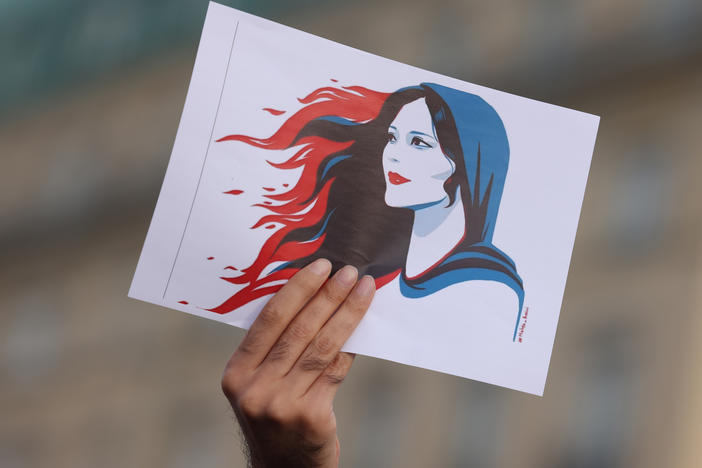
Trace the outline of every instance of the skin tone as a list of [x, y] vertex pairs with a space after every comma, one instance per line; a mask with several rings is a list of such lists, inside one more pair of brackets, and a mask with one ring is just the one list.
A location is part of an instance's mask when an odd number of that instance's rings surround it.
[[449, 207], [449, 198], [444, 188], [444, 183], [455, 171], [455, 164], [442, 152], [425, 99], [418, 99], [402, 107], [388, 129], [388, 142], [384, 148], [382, 161], [386, 182], [385, 201], [389, 206], [407, 208], [414, 210], [414, 220], [405, 270], [409, 278], [423, 273], [439, 261], [459, 243], [465, 232], [465, 219], [460, 190], [456, 195], [454, 203]]
[[354, 355], [339, 351], [360, 321], [370, 304], [375, 291], [375, 281], [368, 275], [357, 281], [357, 270], [351, 266], [344, 267], [328, 280], [332, 265], [328, 260], [319, 259], [301, 270], [266, 304], [226, 366], [222, 379], [222, 388], [234, 410], [249, 450], [250, 461], [253, 468], [277, 468], [338, 467], [340, 449], [333, 406], [334, 396], [350, 368]]
[[412, 230], [405, 268], [406, 274], [410, 278], [420, 275], [428, 270], [447, 255], [463, 238], [465, 231], [465, 218], [462, 200], [459, 191], [452, 206], [447, 206], [448, 198], [440, 203], [420, 210], [415, 210]]
[[425, 99], [418, 99], [402, 107], [388, 129], [388, 142], [384, 148], [382, 160], [386, 183], [385, 202], [392, 207], [405, 207], [417, 209], [439, 203], [448, 197], [442, 185], [455, 171], [455, 164], [444, 155], [438, 141]]

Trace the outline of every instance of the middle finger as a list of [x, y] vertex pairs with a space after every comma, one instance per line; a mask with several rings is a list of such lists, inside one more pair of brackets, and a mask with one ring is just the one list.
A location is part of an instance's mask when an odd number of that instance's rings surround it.
[[329, 318], [346, 298], [356, 282], [358, 274], [356, 268], [347, 265], [338, 271], [322, 288], [296, 316], [270, 350], [260, 367], [260, 372], [271, 373], [278, 375], [285, 375], [292, 367], [299, 357]]
[[375, 291], [375, 283], [373, 277], [366, 276], [361, 279], [336, 312], [319, 331], [313, 340], [303, 352], [286, 377], [298, 394], [304, 394], [318, 377], [328, 367], [361, 320], [369, 306]]

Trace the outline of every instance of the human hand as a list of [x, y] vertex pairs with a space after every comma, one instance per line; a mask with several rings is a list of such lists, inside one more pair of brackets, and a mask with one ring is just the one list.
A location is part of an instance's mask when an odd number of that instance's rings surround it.
[[228, 362], [222, 378], [222, 388], [233, 408], [248, 446], [252, 468], [277, 468], [338, 467], [340, 449], [332, 400], [353, 362], [353, 355], [339, 351], [360, 321], [369, 306], [376, 289], [373, 277], [366, 276], [357, 282], [357, 270], [351, 266], [343, 267], [327, 282], [332, 267], [328, 260], [319, 259], [298, 272], [267, 303]]

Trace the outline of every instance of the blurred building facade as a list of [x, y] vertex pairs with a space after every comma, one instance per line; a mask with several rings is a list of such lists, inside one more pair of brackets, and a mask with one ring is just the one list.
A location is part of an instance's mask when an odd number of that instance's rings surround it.
[[[702, 438], [702, 345], [697, 337], [702, 326], [702, 186], [699, 182], [702, 105], [702, 4], [693, 1], [653, 2], [638, 0], [575, 2], [499, 0], [491, 3], [444, 0], [437, 2], [304, 2], [294, 8], [283, 2], [245, 2], [233, 5], [348, 45], [465, 80], [596, 114], [602, 118], [544, 398], [369, 358], [358, 358], [337, 399], [343, 466], [386, 467], [538, 467], [542, 468], [699, 467], [697, 445]], [[7, 73], [0, 74], [0, 187], [0, 467], [244, 466], [234, 421], [218, 388], [221, 369], [242, 335], [239, 330], [125, 298], [163, 176], [184, 100], [206, 2], [70, 2], [11, 2], [0, 6], [0, 25], [5, 38], [0, 46]]]

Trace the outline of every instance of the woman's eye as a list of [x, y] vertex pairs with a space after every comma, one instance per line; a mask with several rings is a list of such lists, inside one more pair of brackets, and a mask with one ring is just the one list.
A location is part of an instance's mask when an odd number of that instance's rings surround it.
[[397, 137], [392, 133], [388, 133], [387, 137], [387, 141], [391, 143], [394, 143], [397, 139]]
[[415, 136], [416, 137], [413, 137], [411, 141], [411, 145], [416, 146], [422, 148], [431, 148], [432, 146], [428, 143], [419, 137]]

